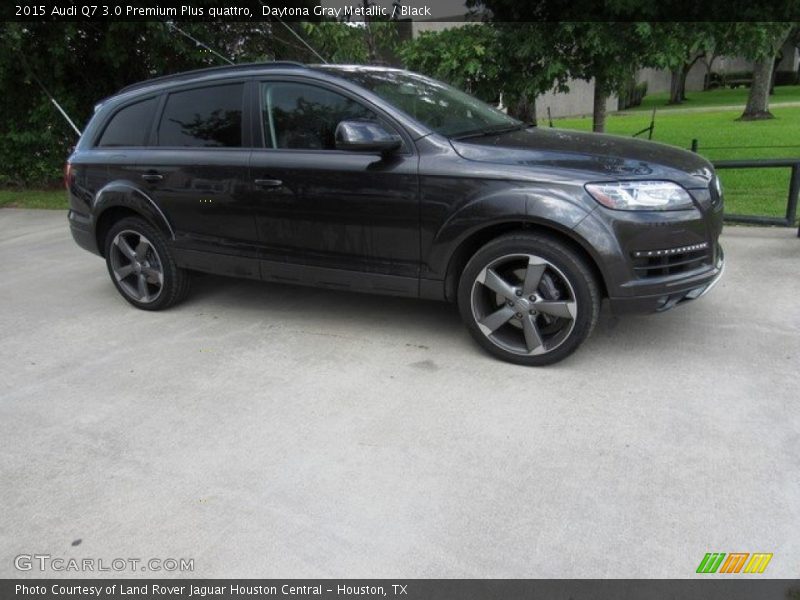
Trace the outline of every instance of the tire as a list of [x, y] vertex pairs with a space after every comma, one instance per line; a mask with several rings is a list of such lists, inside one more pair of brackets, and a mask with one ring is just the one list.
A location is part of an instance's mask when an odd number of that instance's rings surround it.
[[556, 238], [543, 234], [515, 233], [502, 236], [486, 244], [467, 263], [460, 278], [458, 290], [458, 303], [461, 316], [469, 332], [484, 349], [502, 360], [528, 366], [542, 366], [555, 363], [569, 356], [588, 338], [598, 319], [601, 301], [598, 285], [589, 266], [581, 256]]
[[162, 310], [177, 304], [187, 296], [190, 285], [190, 272], [177, 266], [171, 253], [164, 235], [155, 227], [143, 219], [136, 217], [128, 217], [114, 224], [109, 231], [104, 242], [105, 257], [111, 280], [123, 298], [135, 307], [145, 310]]

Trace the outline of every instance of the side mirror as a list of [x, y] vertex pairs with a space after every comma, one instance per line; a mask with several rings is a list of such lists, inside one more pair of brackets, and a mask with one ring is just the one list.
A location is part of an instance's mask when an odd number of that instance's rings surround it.
[[402, 143], [401, 139], [398, 135], [390, 133], [378, 122], [365, 120], [345, 120], [338, 124], [335, 131], [335, 140], [336, 148], [341, 150], [388, 153], [401, 147]]

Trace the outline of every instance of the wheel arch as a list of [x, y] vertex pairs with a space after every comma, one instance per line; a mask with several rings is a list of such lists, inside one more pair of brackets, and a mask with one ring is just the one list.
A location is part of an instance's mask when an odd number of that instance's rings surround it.
[[127, 217], [137, 217], [142, 218], [160, 231], [169, 239], [174, 239], [174, 230], [165, 215], [154, 201], [146, 194], [132, 185], [122, 182], [116, 182], [108, 185], [98, 192], [94, 205], [95, 221], [94, 232], [98, 250], [101, 256], [105, 256], [105, 239], [112, 226], [120, 220]]
[[532, 220], [515, 219], [491, 224], [471, 233], [463, 239], [450, 256], [445, 278], [445, 297], [447, 301], [455, 301], [461, 274], [470, 258], [482, 247], [489, 242], [505, 234], [519, 232], [542, 234], [559, 241], [571, 249], [584, 259], [595, 277], [599, 286], [602, 297], [608, 297], [606, 279], [599, 262], [590, 249], [589, 244], [573, 231], [565, 229], [551, 222]]

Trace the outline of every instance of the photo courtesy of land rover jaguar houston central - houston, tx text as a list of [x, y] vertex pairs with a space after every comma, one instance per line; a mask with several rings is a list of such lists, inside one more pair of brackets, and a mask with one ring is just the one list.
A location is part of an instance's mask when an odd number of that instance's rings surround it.
[[720, 278], [725, 263], [718, 239], [722, 229], [723, 201], [720, 183], [708, 161], [694, 153], [661, 144], [628, 138], [529, 126], [444, 83], [410, 72], [386, 67], [310, 65], [275, 62], [210, 68], [156, 78], [126, 87], [99, 104], [65, 167], [71, 232], [78, 245], [105, 258], [111, 280], [124, 299], [139, 309], [156, 310], [173, 306], [188, 294], [192, 270], [276, 282], [455, 302], [470, 333], [485, 350], [502, 359], [524, 365], [543, 365], [562, 360], [591, 334], [604, 298], [615, 313], [664, 311], [704, 295]]

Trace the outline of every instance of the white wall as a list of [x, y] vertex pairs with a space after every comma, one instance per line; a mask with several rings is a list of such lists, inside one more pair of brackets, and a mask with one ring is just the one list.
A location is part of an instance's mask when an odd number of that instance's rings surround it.
[[[668, 92], [670, 88], [670, 72], [665, 69], [657, 69], [648, 68], [639, 70], [636, 81], [648, 83], [648, 94], [655, 93]], [[739, 57], [720, 57], [714, 60], [711, 71], [715, 73], [721, 73], [752, 70], [752, 62]], [[690, 70], [687, 76], [686, 87], [687, 91], [702, 91], [706, 70], [705, 64], [699, 59]]]
[[670, 75], [668, 71], [660, 69], [646, 68], [640, 70], [636, 75], [637, 82], [646, 82], [648, 86], [647, 94], [665, 92], [669, 91], [670, 85]]
[[[547, 108], [550, 107], [551, 117], [561, 117], [587, 115], [593, 114], [594, 81], [589, 82], [582, 80], [570, 80], [568, 83], [569, 93], [557, 93], [550, 91], [538, 97], [536, 102], [537, 116], [540, 124], [546, 123], [547, 115]], [[618, 102], [616, 95], [608, 99], [606, 107], [609, 112], [617, 110]]]
[[741, 71], [750, 71], [753, 67], [752, 61], [739, 57], [720, 57], [713, 63], [712, 71], [722, 73]]

